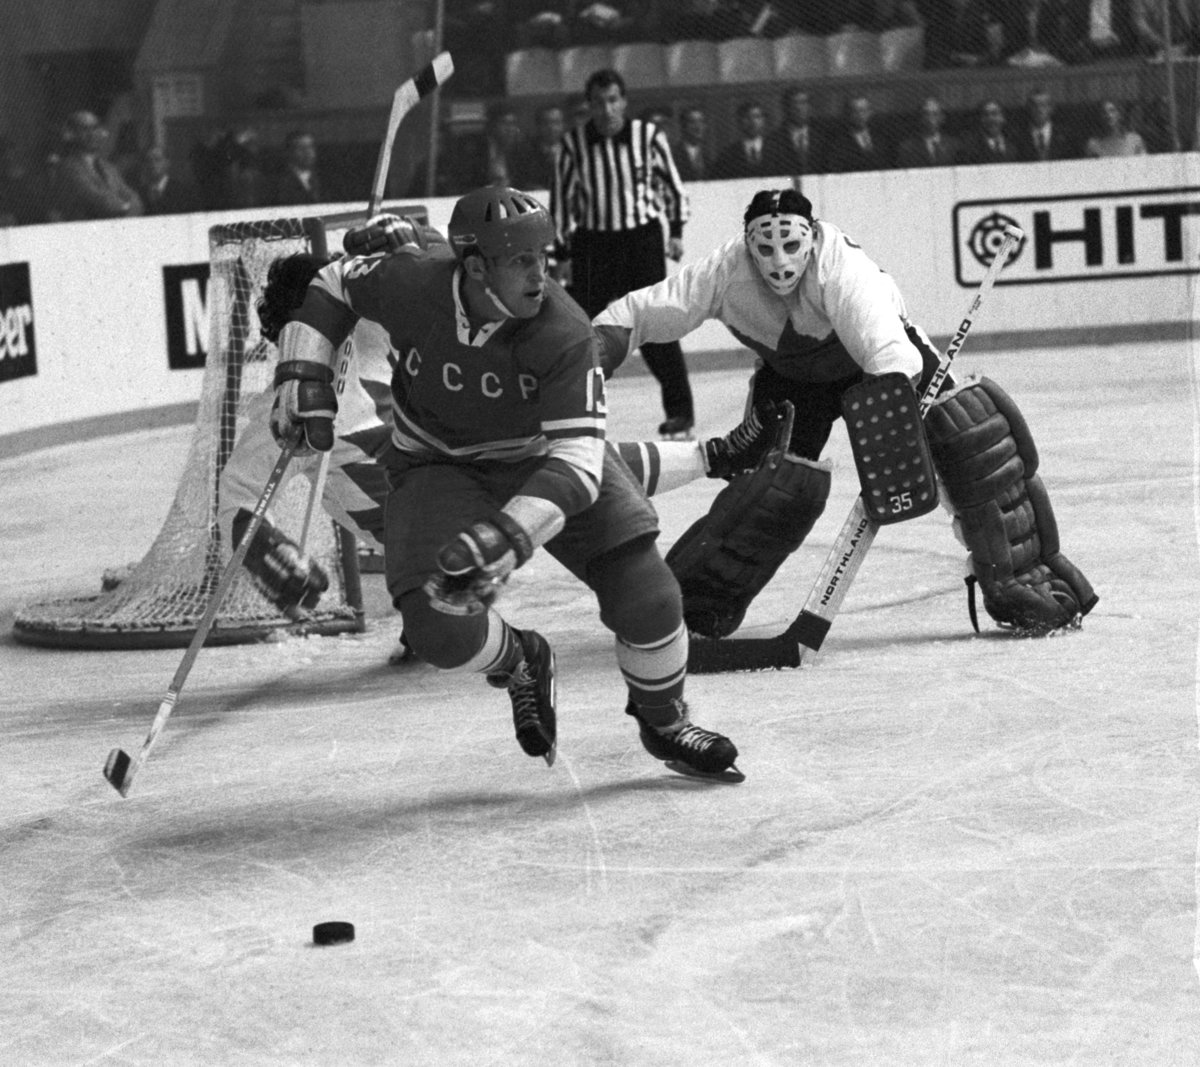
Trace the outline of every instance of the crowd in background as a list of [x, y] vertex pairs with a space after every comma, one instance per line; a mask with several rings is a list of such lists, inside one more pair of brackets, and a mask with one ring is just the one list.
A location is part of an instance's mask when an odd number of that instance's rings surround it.
[[[413, 170], [406, 196], [455, 195], [489, 182], [547, 189], [562, 133], [588, 116], [580, 96], [542, 104], [532, 116], [503, 97], [503, 55], [508, 48], [749, 35], [772, 37], [795, 32], [826, 34], [853, 27], [876, 31], [902, 26], [922, 26], [928, 70], [998, 66], [1049, 67], [1136, 55], [1152, 61], [1200, 52], [1200, 0], [1169, 0], [1169, 28], [1163, 24], [1163, 0], [847, 0], [842, 4], [782, 0], [638, 0], [585, 3], [574, 0], [451, 0], [446, 4], [445, 45], [456, 55], [456, 82], [480, 96], [496, 98], [483, 123], [468, 128], [445, 123], [434, 163], [424, 159]], [[652, 116], [667, 130], [684, 180], [785, 176], [877, 169], [1130, 154], [1198, 147], [1167, 132], [1162, 101], [1099, 100], [1058, 110], [1046, 90], [1033, 94], [1018, 115], [991, 99], [971, 114], [949, 114], [933, 92], [915, 113], [877, 115], [870, 94], [851, 94], [841, 116], [816, 116], [808, 88], [790, 85], [763, 96], [754, 85], [738, 100], [734, 135], [714, 144], [704, 103], [684, 100]], [[264, 145], [252, 125], [226, 129], [194, 145], [187, 158], [171, 160], [159, 145], [122, 152], [102, 120], [90, 110], [70, 114], [45, 158], [28, 161], [0, 134], [0, 225], [330, 202], [322, 186], [337, 190], [347, 161], [337, 150], [325, 154], [311, 133], [297, 127], [278, 145]], [[1033, 127], [1053, 132], [1034, 138]]]

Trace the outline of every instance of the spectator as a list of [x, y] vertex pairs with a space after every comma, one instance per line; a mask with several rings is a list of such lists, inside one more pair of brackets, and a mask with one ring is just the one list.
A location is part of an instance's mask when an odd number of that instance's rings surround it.
[[857, 95], [849, 98], [846, 104], [844, 124], [831, 136], [828, 151], [828, 169], [832, 172], [853, 172], [888, 169], [892, 154], [872, 127], [873, 109], [869, 98], [863, 95]]
[[[666, 275], [666, 256], [677, 262], [683, 254], [682, 233], [688, 213], [687, 199], [665, 133], [640, 119], [628, 120], [625, 82], [615, 70], [603, 69], [591, 74], [585, 88], [592, 118], [566, 132], [549, 202], [557, 233], [557, 274], [590, 318], [627, 292], [661, 281]], [[680, 343], [642, 345], [642, 357], [659, 383], [666, 417], [658, 430], [663, 437], [689, 437], [695, 422], [693, 399]], [[664, 250], [664, 223], [668, 232]]]
[[533, 140], [526, 146], [524, 162], [517, 169], [526, 175], [527, 189], [548, 190], [552, 183], [561, 146], [561, 139], [565, 131], [565, 115], [562, 106], [555, 104], [544, 104], [535, 111], [535, 127]]
[[[516, 107], [502, 99], [489, 107], [484, 128], [461, 129], [461, 124], [446, 124], [433, 193], [438, 196], [455, 195], [487, 185], [502, 187], [517, 186], [518, 180], [527, 177], [520, 171], [533, 163], [525, 145]], [[409, 196], [425, 196], [427, 164], [423, 162], [416, 169]], [[520, 182], [520, 187], [530, 186], [533, 182]]]
[[456, 73], [447, 88], [456, 94], [465, 90], [472, 96], [497, 97], [503, 95], [505, 88], [503, 56], [513, 47], [515, 38], [510, 32], [506, 6], [501, 0], [445, 0], [443, 11], [443, 45], [454, 57]]
[[305, 130], [296, 129], [287, 133], [285, 139], [285, 156], [282, 167], [276, 179], [273, 202], [278, 205], [300, 205], [321, 203], [322, 198], [317, 171], [318, 150], [313, 134]]
[[771, 167], [765, 145], [766, 115], [761, 103], [754, 99], [747, 99], [738, 104], [736, 115], [739, 136], [720, 150], [717, 156], [714, 169], [716, 178], [727, 179], [770, 176], [776, 173]]
[[1066, 39], [1069, 43], [1065, 50], [1065, 56], [1070, 63], [1085, 63], [1097, 60], [1126, 56], [1133, 51], [1130, 22], [1130, 0], [1067, 0], [1065, 23]]
[[1079, 158], [1081, 153], [1076, 142], [1062, 126], [1054, 120], [1054, 105], [1050, 94], [1045, 88], [1037, 88], [1030, 93], [1026, 102], [1026, 121], [1015, 136], [1018, 158], [1025, 161], [1061, 160]]
[[248, 125], [219, 132], [211, 138], [194, 146], [192, 156], [193, 172], [205, 207], [211, 210], [238, 209], [266, 206], [269, 201], [268, 184], [261, 160], [261, 146], [257, 131]]
[[577, 5], [578, 9], [570, 25], [572, 43], [577, 45], [598, 44], [611, 44], [642, 39], [646, 32], [643, 26], [645, 4], [624, 0], [608, 0], [604, 2], [592, 2], [588, 0]]
[[709, 180], [714, 177], [714, 157], [708, 138], [708, 124], [706, 112], [700, 106], [692, 104], [684, 107], [680, 118], [681, 136], [673, 154], [681, 179], [685, 182]]
[[781, 98], [782, 122], [765, 136], [765, 147], [771, 174], [798, 176], [820, 172], [825, 168], [821, 146], [811, 120], [811, 99], [807, 90], [797, 87], [789, 87], [783, 91]]
[[172, 172], [170, 161], [161, 147], [154, 144], [144, 151], [138, 161], [134, 181], [135, 187], [144, 204], [146, 215], [157, 215], [195, 212], [201, 209], [200, 199], [197, 190], [189, 180], [175, 176]]
[[1131, 0], [1130, 15], [1130, 28], [1137, 52], [1154, 60], [1163, 60], [1169, 52], [1172, 57], [1181, 57], [1189, 51], [1196, 28], [1190, 0]]
[[1001, 27], [983, 0], [926, 0], [929, 14], [926, 19], [925, 40], [925, 66], [930, 69], [973, 68], [993, 65], [999, 62], [1002, 39]]
[[919, 128], [917, 133], [901, 140], [897, 153], [897, 166], [904, 168], [947, 166], [957, 164], [960, 150], [957, 139], [944, 132], [945, 113], [941, 100], [931, 95], [923, 101], [919, 117]]
[[1003, 60], [1006, 65], [1024, 67], [1049, 67], [1062, 65], [1069, 49], [1067, 0], [998, 0], [997, 10], [1003, 34]]
[[1105, 99], [1098, 105], [1099, 132], [1087, 139], [1084, 155], [1089, 158], [1120, 157], [1147, 154], [1147, 147], [1141, 135], [1127, 127], [1124, 110], [1119, 103], [1111, 99]]
[[46, 208], [43, 193], [44, 185], [28, 167], [14, 144], [5, 137], [0, 136], [0, 227], [41, 223], [46, 221]]
[[519, 49], [538, 47], [561, 49], [570, 45], [570, 22], [574, 4], [573, 0], [508, 0], [508, 16], [514, 28], [514, 46]]
[[141, 199], [125, 180], [114, 164], [103, 156], [109, 139], [108, 131], [93, 112], [82, 110], [74, 113], [68, 118], [64, 131], [65, 152], [58, 166], [52, 208], [56, 217], [65, 221], [140, 216], [144, 209]]
[[727, 0], [669, 0], [661, 5], [658, 20], [659, 32], [666, 41], [697, 39], [718, 41], [738, 36], [748, 29], [742, 11]]
[[1006, 131], [1006, 115], [1001, 105], [996, 100], [987, 100], [978, 109], [978, 125], [965, 140], [963, 154], [964, 162], [976, 164], [1015, 162], [1018, 158], [1015, 144]]

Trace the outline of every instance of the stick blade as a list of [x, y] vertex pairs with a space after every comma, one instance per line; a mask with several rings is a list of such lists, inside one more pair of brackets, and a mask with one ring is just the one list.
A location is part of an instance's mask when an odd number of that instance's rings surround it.
[[786, 632], [774, 638], [734, 638], [718, 639], [692, 638], [689, 649], [688, 670], [689, 674], [708, 674], [743, 671], [781, 670], [801, 667], [802, 653], [798, 642]]
[[109, 754], [103, 771], [105, 779], [124, 797], [128, 795], [129, 788], [132, 784], [132, 776], [130, 772], [132, 761], [128, 754], [119, 748], [114, 748]]

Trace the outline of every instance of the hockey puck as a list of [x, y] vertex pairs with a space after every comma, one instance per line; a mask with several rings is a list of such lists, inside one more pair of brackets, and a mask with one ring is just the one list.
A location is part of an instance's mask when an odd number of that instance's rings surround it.
[[355, 929], [352, 923], [341, 921], [329, 921], [316, 924], [313, 928], [313, 944], [320, 946], [326, 946], [351, 942], [355, 939]]

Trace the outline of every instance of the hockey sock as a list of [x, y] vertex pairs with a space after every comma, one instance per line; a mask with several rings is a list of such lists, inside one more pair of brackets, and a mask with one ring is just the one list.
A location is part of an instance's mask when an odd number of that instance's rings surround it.
[[519, 632], [493, 610], [489, 610], [487, 614], [488, 628], [483, 647], [462, 669], [486, 674], [491, 682], [492, 676], [512, 676], [524, 661], [524, 652]]
[[707, 475], [701, 443], [683, 441], [639, 442], [621, 442], [615, 447], [649, 497], [673, 490]]
[[681, 623], [673, 632], [658, 641], [636, 644], [617, 638], [616, 645], [617, 662], [628, 687], [630, 700], [639, 707], [648, 706], [665, 708], [682, 699], [686, 677], [688, 648], [688, 632]]

